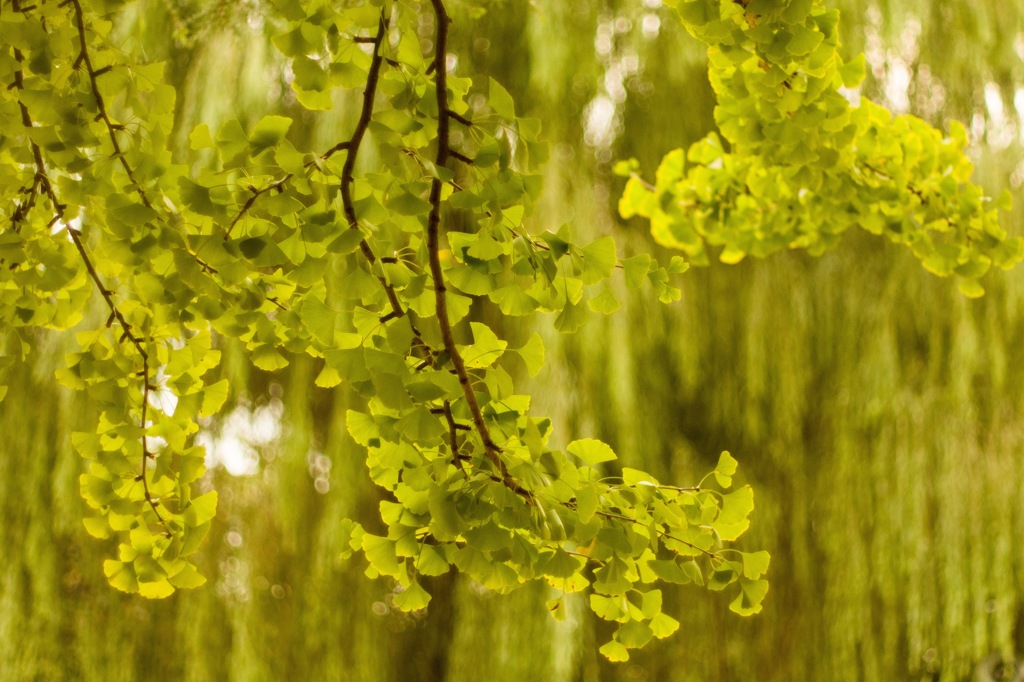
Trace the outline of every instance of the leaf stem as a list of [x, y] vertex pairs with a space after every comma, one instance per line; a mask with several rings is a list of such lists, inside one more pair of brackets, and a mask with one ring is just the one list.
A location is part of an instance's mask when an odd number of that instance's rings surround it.
[[[660, 537], [670, 539], [713, 558], [717, 557], [717, 553], [699, 547], [689, 542], [675, 536], [657, 527], [655, 529]], [[626, 521], [648, 528], [650, 527], [648, 524], [621, 514], [600, 510], [594, 512], [599, 516], [611, 519]]]

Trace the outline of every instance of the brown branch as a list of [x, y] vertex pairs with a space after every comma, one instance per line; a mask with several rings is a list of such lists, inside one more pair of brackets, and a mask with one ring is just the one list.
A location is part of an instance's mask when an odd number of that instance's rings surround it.
[[[382, 10], [379, 22], [378, 32], [373, 40], [373, 54], [367, 76], [359, 118], [351, 137], [346, 143], [348, 152], [342, 171], [340, 189], [344, 210], [350, 229], [358, 229], [359, 224], [355, 211], [351, 188], [353, 183], [356, 160], [364, 136], [371, 122], [378, 83], [383, 60], [381, 45], [388, 26], [388, 19]], [[366, 240], [362, 239], [359, 247], [365, 257], [372, 266], [376, 261], [376, 257]], [[381, 276], [380, 278], [386, 289], [393, 309], [401, 307], [394, 291]]]
[[[350, 138], [334, 145], [320, 156], [320, 160], [327, 160], [342, 149], [347, 153], [340, 180], [340, 190], [344, 212], [350, 229], [360, 229], [352, 195], [356, 161], [361, 144], [371, 122], [381, 70], [385, 60], [382, 53], [382, 45], [387, 33], [389, 23], [386, 15], [382, 10], [376, 35], [361, 41], [373, 45], [373, 54], [368, 71], [359, 118]], [[251, 209], [261, 196], [273, 190], [279, 190], [295, 176], [290, 173], [259, 190], [250, 188], [252, 193], [226, 228], [224, 239], [229, 239], [233, 229]], [[386, 322], [396, 318], [407, 317], [406, 312], [393, 286], [381, 273], [376, 278], [385, 291], [391, 311], [381, 316], [381, 322]], [[412, 347], [421, 349], [426, 357], [426, 366], [432, 365], [436, 353], [423, 339], [420, 331], [412, 320], [408, 317], [413, 336]], [[379, 260], [364, 237], [359, 244], [359, 251], [372, 268]], [[304, 163], [306, 169], [316, 165], [315, 160]]]
[[11, 224], [13, 232], [20, 232], [21, 226], [31, 212], [35, 205], [36, 198], [38, 193], [38, 179], [34, 177], [32, 186], [23, 186], [18, 193], [28, 195], [23, 203], [17, 203], [14, 211], [11, 217]]
[[[40, 148], [32, 141], [31, 146], [36, 165], [36, 169], [31, 187], [24, 187], [20, 190], [29, 195], [24, 204], [19, 204], [13, 214], [11, 220], [14, 231], [20, 231], [21, 223], [26, 219], [33, 208], [42, 182], [45, 175], [41, 174], [39, 168], [45, 168]], [[26, 130], [26, 134], [34, 126], [28, 108], [19, 96], [19, 105], [22, 123]], [[20, 90], [24, 88], [23, 72], [20, 67], [14, 74], [14, 81], [11, 87]], [[19, 65], [23, 63], [24, 55], [15, 47], [14, 56]], [[18, 12], [19, 8], [15, 1], [14, 9]], [[54, 210], [58, 210], [55, 203]]]
[[474, 125], [472, 121], [466, 117], [455, 112], [455, 111], [448, 109], [448, 116], [452, 119], [460, 123], [465, 126], [470, 127]]
[[115, 319], [123, 330], [119, 342], [129, 341], [142, 359], [142, 397], [140, 423], [142, 431], [142, 450], [141, 473], [138, 479], [142, 482], [145, 501], [152, 509], [158, 521], [164, 528], [165, 533], [170, 537], [171, 531], [158, 507], [159, 502], [150, 492], [146, 476], [148, 461], [152, 456], [148, 448], [146, 429], [149, 394], [151, 389], [149, 362], [149, 356], [143, 345], [143, 340], [137, 336], [113, 300], [111, 291], [105, 287], [86, 250], [79, 231], [68, 226], [68, 232], [88, 272], [111, 312], [108, 326]]
[[[279, 180], [273, 182], [261, 189], [257, 190], [251, 187], [249, 188], [252, 194], [239, 211], [231, 221], [226, 229], [224, 237], [225, 240], [229, 239], [232, 231], [239, 221], [245, 216], [255, 203], [260, 196], [273, 190], [281, 190], [283, 186], [293, 178], [295, 174], [289, 173]], [[349, 149], [351, 145], [350, 141], [344, 141], [335, 145], [319, 156], [321, 160], [326, 160], [339, 151]], [[304, 167], [309, 168], [316, 164], [316, 160], [305, 162]]]
[[[40, 189], [49, 198], [55, 214], [50, 223], [51, 226], [63, 218], [66, 205], [60, 202], [49, 178], [47, 170], [41, 149], [35, 141], [29, 135], [29, 142], [35, 165], [35, 172], [31, 189], [33, 196], [29, 202], [34, 205], [35, 201], [34, 197]], [[19, 107], [23, 126], [29, 131], [35, 126], [30, 113], [24, 102], [19, 97]], [[24, 87], [23, 74], [20, 69], [15, 72], [14, 86], [20, 90]], [[16, 48], [13, 53], [20, 64], [25, 57]], [[22, 218], [27, 217], [27, 210], [22, 213]], [[21, 207], [14, 213], [16, 216], [20, 211]], [[14, 9], [18, 9], [17, 4]]]
[[[532, 500], [532, 494], [524, 489], [511, 475], [501, 456], [501, 449], [493, 440], [485, 420], [463, 359], [456, 345], [446, 299], [446, 288], [443, 270], [440, 260], [440, 234], [442, 181], [435, 177], [432, 182], [428, 201], [431, 207], [428, 219], [428, 248], [431, 273], [434, 285], [437, 318], [445, 349], [453, 364], [477, 432], [483, 444], [486, 456], [499, 472], [501, 482], [525, 498], [528, 502]], [[432, 63], [435, 74], [435, 92], [438, 108], [437, 151], [435, 163], [438, 168], [445, 167], [452, 156], [449, 137], [450, 123], [450, 112], [448, 101], [446, 57], [449, 19], [442, 0], [431, 0], [435, 15], [437, 27], [434, 56]]]
[[449, 442], [452, 454], [452, 458], [455, 465], [463, 474], [467, 479], [469, 478], [462, 461], [458, 441], [458, 426], [452, 413], [450, 401], [445, 400], [443, 404], [442, 412], [445, 418], [449, 431]]
[[[171, 531], [166, 520], [158, 509], [159, 501], [151, 495], [146, 477], [149, 454], [146, 431], [149, 393], [151, 389], [149, 362], [149, 355], [144, 346], [142, 338], [138, 337], [114, 301], [112, 291], [105, 286], [86, 250], [79, 231], [67, 225], [67, 231], [90, 277], [110, 310], [108, 327], [115, 319], [123, 331], [117, 342], [129, 341], [142, 360], [142, 397], [140, 421], [142, 432], [142, 458], [140, 479], [143, 485], [144, 497], [169, 538]], [[30, 140], [36, 170], [34, 190], [42, 189], [52, 204], [55, 214], [51, 224], [64, 220], [65, 205], [60, 202], [49, 176], [41, 150], [35, 142]], [[25, 104], [19, 100], [23, 125], [30, 129], [34, 126], [31, 116]], [[16, 87], [21, 88], [23, 84], [20, 69], [15, 76]], [[72, 0], [80, 13], [81, 7], [77, 0]], [[81, 17], [79, 13], [79, 24], [81, 29]]]
[[137, 180], [133, 170], [127, 160], [116, 135], [116, 131], [123, 128], [119, 124], [115, 124], [111, 119], [107, 110], [104, 98], [100, 92], [98, 84], [98, 77], [103, 70], [97, 70], [93, 65], [89, 51], [87, 42], [83, 8], [80, 0], [71, 0], [75, 14], [75, 21], [79, 38], [80, 52], [76, 64], [80, 62], [85, 66], [92, 94], [98, 110], [98, 116], [105, 124], [114, 152], [130, 181], [145, 206], [152, 209], [152, 204], [141, 184]]
[[143, 449], [140, 479], [143, 486], [144, 498], [153, 511], [159, 523], [164, 527], [166, 537], [171, 537], [171, 531], [159, 509], [159, 500], [152, 495], [148, 485], [147, 472], [148, 460], [153, 457], [148, 448], [146, 429], [148, 403], [151, 387], [149, 376], [148, 356], [143, 354], [143, 393], [141, 411], [141, 422], [143, 431], [142, 440], [142, 449]]
[[[88, 47], [84, 14], [81, 0], [65, 0], [60, 7], [70, 4], [74, 7], [75, 21], [79, 42], [79, 54], [74, 63], [76, 69], [80, 64], [84, 65], [88, 77], [91, 93], [96, 104], [98, 114], [95, 120], [102, 120], [107, 130], [115, 156], [124, 170], [135, 192], [146, 207], [156, 210], [144, 188], [138, 181], [133, 170], [126, 157], [117, 137], [117, 131], [124, 130], [124, 126], [113, 121], [110, 116], [104, 99], [99, 89], [98, 78], [112, 69], [109, 65], [98, 69], [94, 67]], [[213, 274], [217, 271], [201, 258], [189, 247], [187, 234], [182, 234], [182, 240], [186, 251], [196, 262], [205, 273]], [[166, 222], [163, 217], [159, 217], [162, 222]]]
[[[352, 196], [352, 185], [354, 181], [355, 166], [362, 141], [371, 123], [380, 74], [384, 61], [381, 47], [388, 29], [388, 18], [382, 9], [377, 32], [373, 39], [373, 52], [365, 86], [359, 118], [349, 140], [339, 144], [330, 150], [328, 155], [340, 149], [346, 149], [347, 153], [340, 180], [340, 191], [344, 212], [350, 229], [359, 230], [359, 223]], [[384, 289], [392, 312], [384, 316], [390, 319], [406, 316], [406, 312], [401, 303], [393, 286], [382, 273], [375, 276]], [[409, 323], [414, 335], [413, 345], [426, 349], [429, 359], [434, 356], [432, 349], [425, 343], [419, 330], [410, 318]], [[378, 259], [365, 238], [359, 243], [359, 250], [372, 268]]]
[[[116, 157], [123, 168], [136, 193], [146, 207], [155, 210], [146, 192], [135, 176], [134, 172], [125, 155], [116, 134], [117, 131], [124, 130], [124, 125], [112, 122], [105, 101], [99, 89], [98, 78], [113, 69], [109, 64], [98, 69], [94, 67], [88, 47], [83, 9], [80, 0], [68, 0], [75, 10], [75, 21], [79, 39], [80, 51], [75, 64], [84, 64], [89, 79], [90, 87], [98, 112], [98, 119], [104, 122]], [[216, 273], [214, 269], [189, 248], [186, 236], [183, 240], [186, 250], [199, 265], [202, 270], [208, 273]]]
[[170, 537], [171, 531], [166, 520], [158, 509], [159, 501], [151, 494], [146, 476], [149, 458], [153, 455], [149, 452], [146, 432], [149, 395], [151, 388], [149, 362], [149, 356], [143, 345], [143, 340], [135, 334], [112, 298], [112, 292], [104, 286], [84, 246], [79, 231], [68, 226], [68, 232], [91, 278], [96, 285], [111, 312], [108, 327], [111, 320], [116, 320], [123, 330], [119, 341], [129, 341], [142, 359], [142, 397], [140, 423], [142, 431], [142, 455], [140, 480], [143, 486], [144, 498], [153, 511], [158, 521], [164, 528], [165, 533]]
[[258, 190], [250, 187], [252, 194], [227, 227], [224, 236], [224, 240], [228, 240], [234, 228], [248, 212], [260, 196], [273, 190], [280, 190], [283, 185], [294, 176], [289, 174], [280, 179]]
[[327, 160], [337, 152], [342, 150], [346, 150], [350, 148], [350, 141], [346, 141], [338, 143], [321, 155], [321, 160]]
[[67, 230], [73, 242], [81, 257], [90, 277], [96, 285], [111, 313], [112, 318], [118, 322], [122, 329], [120, 340], [127, 340], [133, 345], [144, 361], [148, 360], [148, 355], [143, 346], [142, 339], [134, 334], [131, 326], [117, 307], [113, 299], [113, 292], [104, 286], [102, 280], [96, 270], [86, 250], [79, 231], [68, 226]]

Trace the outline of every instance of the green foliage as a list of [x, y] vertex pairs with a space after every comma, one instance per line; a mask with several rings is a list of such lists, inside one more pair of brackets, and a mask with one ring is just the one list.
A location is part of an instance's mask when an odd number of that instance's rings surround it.
[[838, 10], [825, 10], [822, 0], [674, 0], [687, 31], [709, 46], [710, 80], [719, 100], [714, 115], [726, 143], [714, 132], [686, 150], [675, 150], [664, 158], [651, 185], [641, 179], [634, 164], [619, 164], [618, 172], [631, 176], [619, 205], [622, 217], [648, 217], [656, 241], [685, 251], [695, 263], [707, 262], [707, 246], [720, 247], [719, 260], [733, 264], [749, 253], [759, 257], [786, 248], [804, 248], [817, 255], [836, 244], [841, 233], [854, 224], [908, 247], [929, 271], [941, 276], [956, 275], [961, 291], [970, 296], [982, 295], [979, 280], [993, 265], [1007, 269], [1024, 257], [1024, 240], [1009, 237], [999, 222], [998, 212], [1011, 207], [1008, 191], [995, 200], [969, 181], [973, 167], [965, 155], [966, 135], [963, 127], [954, 121], [949, 138], [914, 116], [895, 116], [865, 98], [854, 107], [842, 93], [854, 90], [864, 75], [864, 55], [846, 60], [839, 55]]
[[[590, 590], [590, 608], [618, 628], [601, 651], [613, 660], [677, 629], [678, 622], [662, 611], [661, 582], [731, 590], [733, 612], [756, 614], [767, 591], [768, 554], [729, 548], [747, 529], [755, 498], [749, 486], [732, 487], [738, 463], [726, 452], [709, 476], [717, 487], [666, 485], [641, 470], [618, 467], [610, 445], [585, 437], [559, 448], [549, 419], [533, 415], [513, 379], [520, 368], [536, 375], [545, 360], [540, 335], [515, 343], [479, 320], [477, 309], [486, 305], [509, 317], [548, 312], [561, 332], [576, 332], [593, 316], [619, 308], [608, 282], [613, 276], [668, 303], [680, 297], [671, 280], [689, 267], [681, 256], [662, 267], [645, 253], [622, 259], [610, 237], [578, 245], [568, 228], [537, 234], [529, 229], [541, 179], [531, 169], [546, 156], [538, 121], [519, 116], [511, 95], [494, 79], [448, 71], [447, 12], [442, 1], [277, 2], [275, 45], [290, 65], [293, 92], [302, 113], [333, 108], [338, 89], [361, 92], [359, 115], [347, 136], [325, 151], [299, 148], [289, 116], [269, 115], [247, 129], [237, 121], [192, 130], [186, 159], [169, 152], [176, 92], [162, 82], [162, 65], [115, 46], [109, 36], [117, 3], [71, 1], [0, 9], [5, 40], [0, 62], [0, 120], [10, 123], [0, 145], [0, 322], [17, 330], [76, 327], [94, 291], [107, 309], [106, 324], [80, 332], [58, 380], [89, 394], [99, 413], [97, 428], [73, 439], [86, 464], [80, 492], [95, 515], [85, 520], [87, 532], [112, 544], [104, 571], [114, 588], [156, 598], [203, 583], [192, 560], [216, 512], [216, 492], [203, 490], [204, 451], [193, 443], [199, 417], [216, 413], [230, 397], [228, 383], [205, 378], [218, 364], [220, 338], [237, 338], [260, 370], [278, 371], [299, 353], [319, 359], [318, 387], [348, 385], [364, 405], [347, 414], [348, 433], [366, 452], [369, 477], [382, 491], [379, 519], [338, 522], [350, 550], [366, 557], [368, 577], [389, 576], [402, 587], [394, 605], [413, 612], [429, 605], [422, 579], [455, 569], [496, 592], [541, 579], [563, 594]], [[718, 121], [733, 150], [727, 153], [716, 135], [665, 158], [653, 187], [633, 176], [622, 202], [623, 214], [651, 217], [655, 238], [702, 262], [705, 243], [724, 246], [724, 261], [794, 245], [821, 251], [854, 222], [910, 244], [933, 272], [959, 274], [969, 294], [991, 262], [1006, 267], [1020, 257], [1019, 241], [1008, 240], [969, 175], [961, 147], [908, 117], [891, 122], [876, 106], [849, 107], [833, 86], [854, 83], [856, 68], [836, 58], [835, 16], [809, 4], [700, 2], [679, 5], [686, 27], [712, 46], [712, 80], [721, 95]], [[547, 604], [556, 619], [567, 614], [562, 596]], [[435, 32], [425, 53], [419, 29], [432, 24]], [[23, 344], [0, 357], [0, 367], [26, 352]]]

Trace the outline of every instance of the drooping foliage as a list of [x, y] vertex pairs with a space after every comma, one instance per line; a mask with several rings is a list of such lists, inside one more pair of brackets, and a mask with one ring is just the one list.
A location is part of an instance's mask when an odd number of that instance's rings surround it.
[[[896, 116], [864, 97], [854, 107], [840, 90], [856, 88], [864, 77], [864, 55], [844, 59], [839, 53], [839, 10], [826, 8], [821, 0], [722, 2], [698, 0], [676, 3], [688, 31], [709, 46], [710, 80], [718, 99], [714, 118], [730, 149], [724, 149], [718, 133], [712, 133], [686, 150], [673, 151], [661, 162], [654, 187], [632, 176], [620, 205], [624, 218], [639, 214], [650, 219], [655, 240], [683, 251], [698, 262], [707, 262], [706, 245], [721, 246], [720, 260], [733, 264], [748, 254], [762, 256], [786, 248], [801, 247], [818, 254], [837, 243], [840, 234], [853, 225], [908, 246], [928, 270], [942, 276], [956, 274], [962, 292], [975, 297], [984, 293], [978, 279], [994, 265], [1007, 269], [1024, 257], [1024, 241], [1008, 237], [998, 213], [1011, 207], [1008, 189], [995, 201], [969, 180], [974, 168], [963, 152], [968, 141], [964, 127], [955, 121], [949, 138], [919, 118], [908, 115]], [[635, 164], [624, 163], [619, 172], [635, 175]]]
[[[725, 495], [710, 488], [663, 485], [647, 472], [626, 468], [607, 478], [603, 466], [616, 458], [608, 445], [582, 437], [561, 450], [549, 443], [550, 421], [528, 415], [530, 399], [516, 393], [508, 360], [517, 354], [531, 372], [544, 360], [539, 336], [511, 345], [473, 314], [488, 305], [509, 317], [551, 311], [560, 331], [576, 331], [590, 313], [611, 313], [619, 305], [605, 280], [621, 276], [629, 288], [647, 287], [666, 302], [679, 295], [667, 280], [687, 267], [681, 258], [662, 268], [644, 254], [621, 260], [610, 238], [577, 247], [569, 232], [530, 234], [530, 212], [540, 186], [529, 165], [542, 153], [536, 121], [517, 117], [514, 102], [497, 82], [449, 68], [446, 10], [441, 3], [379, 3], [339, 9], [281, 3], [276, 47], [289, 59], [297, 104], [311, 112], [332, 108], [334, 89], [362, 89], [360, 116], [349, 134], [324, 150], [301, 150], [291, 143], [292, 119], [268, 115], [247, 130], [237, 122], [192, 130], [188, 163], [172, 162], [166, 142], [173, 126], [173, 90], [161, 84], [159, 66], [141, 64], [106, 40], [110, 26], [101, 8], [73, 1], [63, 6], [21, 7], [3, 18], [18, 29], [6, 63], [12, 85], [3, 104], [27, 129], [7, 145], [10, 199], [4, 315], [18, 326], [72, 327], [94, 288], [108, 307], [107, 327], [78, 336], [82, 350], [69, 356], [63, 382], [86, 390], [103, 411], [97, 431], [76, 436], [76, 447], [90, 462], [81, 492], [100, 515], [86, 522], [91, 534], [119, 539], [118, 556], [104, 566], [114, 586], [156, 597], [202, 582], [189, 561], [214, 514], [215, 492], [192, 498], [190, 485], [203, 474], [203, 451], [192, 442], [196, 416], [216, 412], [229, 394], [227, 383], [204, 384], [201, 377], [218, 362], [217, 336], [240, 338], [261, 370], [280, 369], [290, 353], [307, 353], [323, 362], [315, 383], [328, 387], [347, 380], [366, 402], [345, 418], [352, 437], [367, 449], [371, 478], [387, 493], [376, 532], [348, 522], [349, 547], [364, 552], [372, 574], [388, 574], [402, 586], [395, 606], [416, 611], [430, 600], [417, 577], [447, 573], [452, 565], [499, 592], [540, 577], [568, 592], [594, 587], [589, 604], [600, 617], [623, 624], [603, 651], [612, 658], [676, 629], [651, 582], [704, 582], [715, 590], [739, 582], [734, 611], [756, 612], [764, 595], [767, 555], [722, 549], [745, 530], [753, 502], [749, 486]], [[817, 243], [757, 232], [736, 243], [753, 252]], [[723, 454], [713, 478], [727, 490], [736, 462]], [[415, 27], [432, 25], [432, 50], [424, 51]], [[959, 182], [934, 191], [972, 196], [977, 192]], [[977, 256], [970, 233], [952, 233], [976, 262]], [[773, 159], [752, 146], [747, 155], [755, 165]], [[730, 218], [730, 198], [707, 215]], [[565, 612], [558, 598], [549, 605], [557, 617]], [[947, 143], [955, 167], [965, 163]], [[367, 163], [368, 141], [378, 157]]]

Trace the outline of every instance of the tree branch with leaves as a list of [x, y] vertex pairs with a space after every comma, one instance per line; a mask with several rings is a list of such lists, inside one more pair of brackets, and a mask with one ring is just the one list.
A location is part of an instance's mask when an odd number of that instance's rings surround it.
[[[532, 211], [542, 186], [531, 161], [544, 153], [539, 121], [519, 114], [510, 93], [487, 75], [460, 73], [449, 57], [449, 8], [442, 0], [272, 4], [265, 8], [284, 29], [273, 41], [293, 78], [294, 111], [272, 112], [247, 130], [236, 120], [193, 128], [183, 163], [174, 163], [167, 145], [174, 122], [175, 91], [162, 79], [163, 67], [110, 40], [118, 3], [70, 0], [60, 4], [0, 3], [12, 39], [0, 47], [0, 112], [12, 131], [0, 144], [0, 319], [17, 333], [77, 326], [92, 290], [100, 293], [109, 319], [81, 333], [58, 380], [91, 395], [97, 407], [97, 429], [75, 435], [74, 445], [87, 463], [80, 490], [94, 515], [84, 521], [88, 532], [112, 546], [104, 570], [115, 588], [155, 598], [204, 583], [192, 560], [215, 515], [216, 492], [193, 495], [205, 470], [203, 448], [195, 444], [199, 418], [219, 412], [232, 387], [208, 378], [226, 338], [243, 345], [258, 369], [277, 372], [299, 353], [318, 359], [317, 387], [347, 386], [358, 398], [345, 423], [382, 495], [378, 517], [337, 521], [348, 550], [366, 558], [369, 576], [388, 576], [402, 586], [394, 604], [408, 611], [429, 606], [428, 578], [455, 570], [498, 592], [543, 579], [560, 593], [547, 606], [556, 617], [565, 617], [565, 594], [588, 591], [591, 609], [618, 628], [600, 650], [614, 660], [679, 626], [663, 609], [660, 585], [689, 583], [733, 593], [730, 609], [744, 615], [757, 613], [767, 592], [768, 552], [736, 549], [754, 508], [751, 486], [732, 486], [738, 463], [728, 452], [698, 485], [663, 484], [645, 471], [619, 467], [612, 447], [595, 439], [554, 436], [551, 419], [535, 416], [515, 377], [524, 369], [535, 376], [545, 359], [538, 333], [516, 348], [476, 313], [483, 307], [507, 318], [549, 313], [559, 331], [576, 332], [592, 314], [611, 314], [617, 307], [611, 277], [669, 304], [681, 295], [671, 281], [715, 248], [726, 262], [787, 248], [825, 249], [852, 223], [910, 245], [932, 271], [957, 275], [969, 295], [990, 263], [1009, 266], [1021, 256], [1020, 240], [1006, 235], [980, 189], [969, 183], [962, 138], [950, 140], [907, 116], [892, 121], [874, 104], [853, 109], [837, 90], [856, 82], [857, 62], [839, 59], [834, 15], [817, 3], [698, 0], [676, 3], [685, 26], [708, 45], [724, 144], [717, 134], [667, 157], [651, 183], [628, 161], [617, 169], [629, 178], [620, 211], [650, 218], [655, 239], [686, 252], [662, 267], [648, 253], [622, 258], [610, 236], [580, 246], [566, 227], [553, 234]], [[334, 109], [348, 90], [358, 114], [349, 136], [320, 153], [295, 147], [294, 117]], [[417, 30], [432, 24], [430, 41]]]

